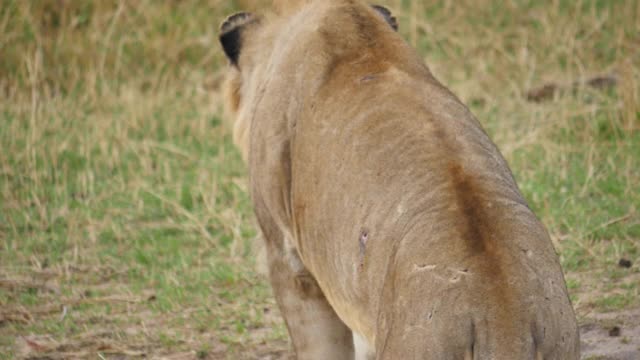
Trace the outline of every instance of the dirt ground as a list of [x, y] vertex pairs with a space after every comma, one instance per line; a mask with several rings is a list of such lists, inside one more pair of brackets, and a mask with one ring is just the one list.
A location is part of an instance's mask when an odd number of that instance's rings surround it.
[[[269, 342], [261, 341], [249, 347], [239, 350], [230, 355], [227, 348], [212, 336], [208, 339], [213, 343], [206, 355], [194, 350], [189, 351], [167, 352], [150, 344], [135, 349], [126, 339], [119, 345], [107, 335], [109, 331], [88, 333], [74, 347], [69, 343], [60, 343], [46, 335], [38, 335], [20, 336], [15, 339], [15, 355], [21, 359], [71, 359], [94, 358], [96, 351], [102, 350], [100, 358], [109, 359], [119, 359], [142, 358], [179, 360], [196, 359], [232, 359], [293, 360], [293, 355], [286, 341], [276, 340]], [[601, 313], [591, 313], [580, 320], [582, 359], [601, 360], [640, 360], [640, 308], [636, 309]], [[280, 321], [278, 312], [275, 308], [266, 325], [275, 325]], [[250, 335], [259, 338], [266, 329], [252, 329]], [[126, 332], [134, 335], [144, 329], [126, 329]]]
[[636, 360], [640, 359], [640, 309], [607, 313], [593, 314], [588, 318], [584, 319], [580, 327], [583, 359], [622, 360]]
[[[0, 273], [0, 289], [11, 297], [18, 297], [26, 292], [37, 294], [38, 304], [14, 304], [0, 308], [0, 359], [85, 359], [89, 358], [110, 359], [233, 359], [294, 360], [275, 300], [269, 293], [250, 306], [260, 312], [261, 321], [248, 327], [242, 338], [237, 336], [233, 323], [218, 323], [222, 313], [231, 311], [234, 301], [217, 304], [219, 311], [210, 313], [197, 307], [187, 307], [176, 312], [164, 313], [151, 310], [161, 295], [150, 290], [134, 296], [118, 284], [120, 275], [102, 268], [59, 271], [40, 272], [32, 270], [20, 277]], [[580, 325], [582, 359], [601, 360], [640, 360], [640, 309], [637, 305], [608, 308], [598, 300], [613, 295], [622, 285], [640, 283], [640, 273], [636, 266], [626, 270], [613, 265], [611, 268], [567, 274], [567, 284], [581, 284], [570, 292]], [[75, 277], [79, 282], [66, 294], [60, 290], [65, 277]], [[103, 274], [102, 280], [92, 283], [93, 273]], [[267, 280], [257, 277], [253, 286]], [[204, 325], [197, 325], [200, 319]]]
[[[582, 319], [580, 328], [582, 359], [587, 360], [640, 360], [640, 309], [606, 313], [593, 314], [588, 318]], [[295, 359], [287, 344], [280, 341], [274, 344], [262, 344], [252, 349], [248, 349], [241, 355], [247, 359], [274, 360], [291, 360]], [[167, 359], [183, 359], [183, 357], [168, 356]], [[182, 355], [188, 355], [184, 359], [197, 358], [186, 354]]]

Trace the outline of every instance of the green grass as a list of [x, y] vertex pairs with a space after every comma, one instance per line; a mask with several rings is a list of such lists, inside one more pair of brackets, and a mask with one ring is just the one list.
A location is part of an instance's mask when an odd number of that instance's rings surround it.
[[628, 306], [634, 302], [634, 298], [630, 296], [622, 295], [613, 295], [605, 297], [598, 299], [594, 304], [599, 307], [602, 311], [611, 311], [623, 309]]
[[[199, 319], [203, 333], [214, 330], [211, 325], [230, 323], [228, 336], [234, 345], [240, 342], [246, 328], [261, 320], [235, 301], [240, 298], [251, 304], [273, 307], [266, 284], [253, 273], [249, 244], [255, 235], [249, 202], [243, 183], [243, 165], [216, 115], [188, 110], [203, 107], [204, 103], [196, 103], [189, 97], [169, 94], [164, 98], [153, 97], [153, 103], [136, 110], [144, 124], [142, 128], [131, 128], [132, 112], [119, 112], [109, 107], [87, 115], [91, 120], [78, 124], [78, 128], [46, 134], [46, 128], [41, 128], [32, 146], [37, 157], [33, 163], [10, 157], [9, 174], [3, 175], [3, 240], [0, 258], [2, 275], [12, 278], [30, 275], [30, 271], [52, 272], [60, 277], [57, 291], [66, 300], [57, 300], [58, 294], [49, 294], [39, 287], [28, 287], [19, 291], [2, 291], [3, 304], [38, 309], [54, 301], [62, 303], [82, 300], [70, 313], [85, 320], [91, 316], [109, 317], [124, 310], [119, 301], [91, 302], [95, 298], [108, 298], [115, 294], [135, 302], [138, 311], [151, 311], [150, 318], [166, 318], [169, 322], [186, 309], [195, 310], [176, 329]], [[56, 337], [68, 337], [79, 331], [74, 321], [59, 322], [57, 310], [51, 317], [25, 324], [6, 323], [0, 331], [7, 334], [50, 334]], [[175, 331], [151, 335], [161, 348], [180, 349], [186, 342]], [[72, 100], [42, 104], [43, 110], [60, 110], [73, 105]], [[49, 126], [63, 129], [78, 120], [62, 116]], [[33, 179], [12, 174], [35, 174]], [[119, 125], [126, 133], [115, 134]], [[108, 129], [102, 128], [107, 120], [110, 125]], [[5, 343], [4, 352], [13, 344]], [[6, 144], [13, 139], [2, 137]]]
[[[158, 3], [146, 1], [119, 6], [117, 1], [67, 2], [47, 1], [5, 1], [0, 6], [0, 158], [0, 359], [68, 353], [82, 357], [157, 356], [191, 351], [199, 358], [247, 358], [287, 350], [287, 337], [266, 279], [256, 274], [251, 243], [257, 235], [246, 189], [246, 171], [221, 115], [218, 83], [225, 63], [216, 43], [215, 25], [235, 8], [261, 5], [260, 1], [186, 1]], [[578, 311], [615, 311], [640, 305], [637, 286], [640, 238], [640, 137], [639, 60], [635, 48], [640, 7], [636, 1], [559, 1], [555, 2], [483, 0], [463, 3], [447, 1], [388, 1], [401, 23], [401, 34], [417, 47], [437, 77], [469, 105], [507, 158], [526, 198], [549, 229], [567, 275], [570, 292]], [[601, 89], [571, 85], [593, 75], [616, 73], [619, 81], [613, 88]], [[535, 104], [526, 100], [526, 91], [552, 82], [561, 89], [549, 100]], [[622, 256], [635, 262], [631, 269], [618, 269], [617, 262]]]

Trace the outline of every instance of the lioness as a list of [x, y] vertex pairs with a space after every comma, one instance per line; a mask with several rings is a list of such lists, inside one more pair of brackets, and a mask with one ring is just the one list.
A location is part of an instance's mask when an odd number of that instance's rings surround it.
[[373, 7], [356, 0], [304, 0], [278, 17], [268, 18], [242, 13], [231, 16], [222, 24], [220, 41], [230, 62], [229, 107], [235, 115], [235, 140], [249, 165], [250, 189], [257, 219], [265, 239], [272, 286], [299, 359], [354, 359], [354, 340], [368, 348], [357, 355], [379, 359], [579, 359], [578, 331], [562, 272], [547, 231], [525, 202], [503, 157], [467, 108], [433, 76], [415, 51], [394, 31], [395, 19], [384, 7]]

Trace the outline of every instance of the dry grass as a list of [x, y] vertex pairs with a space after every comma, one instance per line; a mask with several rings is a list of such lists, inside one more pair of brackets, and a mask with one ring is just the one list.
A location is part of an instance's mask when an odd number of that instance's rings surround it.
[[[165, 357], [170, 358], [235, 358], [278, 357], [287, 348], [286, 337], [265, 280], [254, 274], [250, 242], [255, 234], [244, 182], [244, 167], [221, 123], [217, 87], [224, 60], [218, 49], [215, 28], [222, 18], [240, 7], [262, 8], [265, 1], [184, 0], [180, 1], [9, 1], [0, 6], [0, 224], [0, 358], [97, 358]], [[572, 297], [580, 315], [638, 306], [640, 255], [640, 72], [640, 3], [633, 0], [607, 1], [386, 1], [398, 16], [402, 35], [419, 49], [436, 75], [469, 105], [507, 157], [526, 197], [550, 230], [568, 276]], [[616, 266], [622, 256], [635, 264], [628, 270]]]

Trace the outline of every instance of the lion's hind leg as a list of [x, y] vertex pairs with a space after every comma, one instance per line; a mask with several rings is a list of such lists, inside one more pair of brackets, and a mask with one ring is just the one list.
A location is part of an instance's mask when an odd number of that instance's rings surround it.
[[327, 301], [322, 291], [313, 277], [304, 267], [296, 255], [284, 246], [284, 241], [276, 242], [265, 239], [267, 243], [267, 253], [270, 279], [278, 304], [286, 323], [288, 331], [293, 343], [294, 350], [299, 360], [322, 360], [326, 359], [345, 360], [353, 360], [354, 352], [351, 331], [338, 317]]

